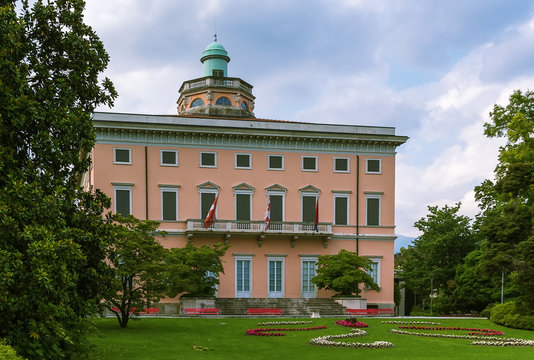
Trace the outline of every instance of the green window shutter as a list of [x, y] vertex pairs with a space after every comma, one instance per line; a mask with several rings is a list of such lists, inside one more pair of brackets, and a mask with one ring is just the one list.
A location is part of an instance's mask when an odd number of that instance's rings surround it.
[[281, 195], [270, 195], [270, 209], [271, 221], [274, 222], [282, 222], [283, 220], [282, 215], [283, 217], [283, 196]]
[[338, 158], [336, 159], [335, 160], [335, 170], [338, 171], [348, 171], [348, 159]]
[[177, 193], [173, 191], [162, 191], [162, 203], [163, 201], [162, 208], [163, 212], [162, 217], [163, 220], [177, 220], [177, 199], [176, 197]]
[[347, 213], [347, 206], [348, 208], [347, 200], [349, 200], [345, 197], [335, 197], [335, 224], [338, 225], [346, 225], [348, 224]]
[[204, 166], [215, 166], [215, 153], [201, 153], [201, 165]]
[[121, 190], [117, 189], [115, 192], [116, 199], [115, 197], [116, 205], [115, 203], [116, 209], [116, 213], [121, 214], [119, 215], [125, 216], [130, 215], [130, 190]]
[[245, 221], [250, 221], [250, 194], [236, 194], [236, 220]]
[[272, 169], [282, 169], [282, 156], [269, 156], [269, 168]]
[[370, 159], [368, 160], [367, 161], [367, 172], [374, 173], [380, 173], [380, 160], [376, 159]]
[[315, 219], [315, 215], [316, 197], [314, 196], [303, 196], [302, 199], [302, 215], [303, 222], [310, 223], [314, 223]]
[[380, 199], [378, 198], [367, 198], [367, 225], [373, 226], [377, 226], [379, 225], [379, 221]]
[[244, 167], [248, 168], [251, 167], [250, 164], [250, 155], [246, 154], [240, 154], [236, 155], [236, 166], [239, 167]]
[[205, 219], [215, 199], [216, 195], [215, 193], [201, 193], [201, 219]]
[[115, 149], [115, 162], [128, 163], [130, 163], [131, 162], [130, 157], [130, 150], [128, 149]]
[[162, 157], [162, 164], [169, 165], [176, 165], [177, 163], [177, 152], [173, 151], [162, 151], [161, 155]]
[[313, 157], [304, 157], [303, 159], [303, 163], [302, 163], [304, 171], [305, 170], [315, 170], [317, 169], [316, 165], [316, 161], [317, 159]]

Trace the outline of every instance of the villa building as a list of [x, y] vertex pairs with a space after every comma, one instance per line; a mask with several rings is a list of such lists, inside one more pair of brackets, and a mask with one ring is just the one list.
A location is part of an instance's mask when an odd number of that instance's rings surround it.
[[[228, 77], [227, 65], [230, 60], [224, 47], [215, 40], [203, 52], [204, 77], [183, 82], [178, 100], [178, 114], [165, 116], [102, 112], [93, 114], [97, 140], [92, 153], [93, 165], [85, 184], [102, 190], [112, 198], [112, 211], [145, 219], [158, 220], [168, 236], [159, 240], [166, 247], [181, 247], [188, 243], [198, 245], [222, 242], [231, 245], [224, 258], [225, 273], [221, 274], [217, 298], [329, 298], [333, 293], [317, 289], [312, 282], [317, 258], [324, 254], [337, 254], [342, 248], [372, 259], [374, 265], [372, 275], [381, 288], [380, 292], [364, 289], [362, 293], [369, 307], [392, 308], [394, 303], [395, 177], [395, 149], [408, 139], [397, 135], [392, 127], [323, 124], [261, 119], [255, 117], [252, 86], [241, 79]], [[206, 228], [204, 222], [216, 198], [215, 222]]]

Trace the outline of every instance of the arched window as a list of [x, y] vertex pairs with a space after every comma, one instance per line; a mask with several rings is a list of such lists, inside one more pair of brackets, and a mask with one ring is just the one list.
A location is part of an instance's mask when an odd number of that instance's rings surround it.
[[241, 108], [248, 111], [248, 109], [247, 105], [245, 101], [244, 101], [242, 102], [241, 103]]
[[231, 106], [232, 104], [229, 98], [225, 97], [221, 97], [217, 99], [215, 105], [218, 105]]
[[196, 99], [191, 103], [190, 108], [192, 108], [200, 106], [204, 106], [205, 104], [203, 100], [199, 98]]

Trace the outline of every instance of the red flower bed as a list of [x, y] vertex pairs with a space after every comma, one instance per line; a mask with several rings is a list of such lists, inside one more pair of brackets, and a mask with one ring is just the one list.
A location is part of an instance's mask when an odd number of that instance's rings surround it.
[[286, 334], [278, 331], [305, 331], [325, 329], [328, 328], [325, 326], [316, 326], [318, 327], [296, 328], [268, 328], [250, 329], [246, 330], [245, 335], [258, 336], [285, 336]]
[[502, 331], [486, 329], [474, 328], [448, 327], [436, 327], [414, 326], [399, 326], [400, 329], [426, 330], [450, 330], [469, 331], [468, 335], [473, 335], [496, 336], [500, 336], [505, 334]]
[[357, 321], [349, 320], [339, 320], [341, 321], [336, 321], [336, 325], [337, 324], [341, 326], [347, 327], [360, 328], [367, 327], [369, 326], [365, 323]]

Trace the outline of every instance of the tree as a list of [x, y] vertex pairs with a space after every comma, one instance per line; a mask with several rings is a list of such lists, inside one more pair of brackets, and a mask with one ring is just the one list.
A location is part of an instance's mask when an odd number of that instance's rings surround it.
[[223, 257], [228, 247], [221, 244], [217, 244], [212, 247], [204, 245], [198, 248], [190, 244], [182, 248], [171, 248], [167, 257], [169, 296], [173, 297], [185, 292], [193, 296], [213, 296], [219, 281], [219, 273], [224, 273], [224, 269], [221, 258]]
[[518, 90], [511, 95], [507, 106], [495, 105], [490, 115], [491, 121], [485, 124], [485, 135], [489, 137], [504, 137], [508, 141], [500, 148], [499, 162], [495, 170], [495, 182], [487, 180], [481, 185], [475, 188], [476, 198], [479, 202], [482, 213], [478, 224], [480, 233], [484, 239], [482, 265], [488, 275], [498, 278], [503, 273], [508, 274], [519, 290], [519, 307], [525, 313], [534, 313], [534, 300], [532, 296], [534, 292], [534, 185], [534, 92], [528, 91], [522, 92]]
[[97, 311], [108, 273], [104, 262], [109, 234], [109, 223], [101, 217], [110, 200], [100, 192], [88, 193], [79, 188], [79, 179], [88, 168], [90, 161], [86, 155], [91, 151], [95, 138], [91, 115], [97, 105], [104, 104], [111, 105], [116, 94], [110, 81], [105, 78], [101, 84], [97, 76], [106, 68], [109, 58], [100, 41], [91, 28], [83, 23], [84, 2], [80, 0], [62, 0], [45, 2], [38, 0], [29, 5], [27, 1], [1, 1], [0, 8], [0, 187], [0, 310], [0, 335], [24, 357], [32, 359], [60, 359], [73, 357], [85, 345], [84, 335], [89, 316]]
[[461, 204], [450, 207], [446, 205], [442, 208], [435, 206], [428, 206], [429, 214], [414, 224], [423, 234], [414, 240], [413, 245], [401, 250], [403, 261], [403, 275], [406, 279], [406, 285], [414, 292], [425, 297], [431, 293], [431, 281], [434, 289], [440, 289], [442, 294], [449, 294], [451, 290], [447, 283], [454, 280], [457, 266], [463, 263], [464, 256], [476, 248], [477, 239], [472, 229], [469, 217], [458, 215]]
[[[116, 316], [121, 328], [126, 328], [130, 317], [130, 313], [137, 313], [150, 302], [156, 302], [168, 292], [164, 275], [166, 269], [165, 265], [166, 251], [160, 243], [156, 241], [154, 237], [159, 226], [159, 222], [148, 220], [139, 220], [132, 216], [124, 217], [115, 214], [112, 219], [116, 222], [112, 234], [114, 242], [109, 251], [108, 259], [114, 275], [110, 290], [105, 299], [106, 307], [113, 312]], [[165, 236], [163, 232], [158, 235]]]
[[348, 296], [359, 295], [361, 291], [359, 287], [361, 284], [374, 290], [379, 291], [379, 287], [370, 275], [364, 270], [371, 271], [372, 261], [368, 258], [359, 256], [355, 253], [342, 249], [338, 254], [332, 255], [325, 255], [319, 256], [317, 263], [317, 275], [311, 280], [317, 287], [335, 291], [337, 295]]

